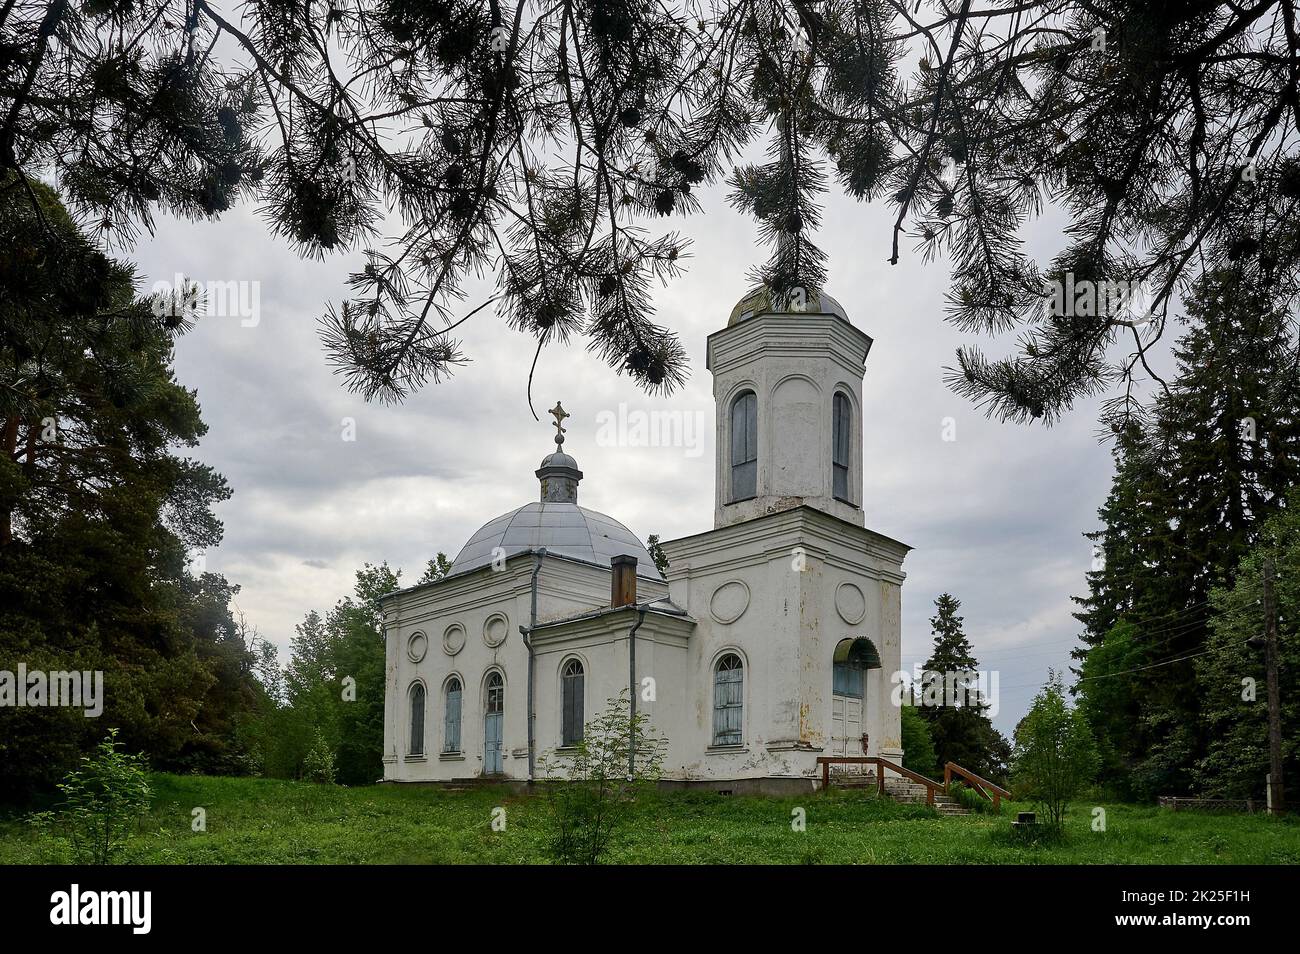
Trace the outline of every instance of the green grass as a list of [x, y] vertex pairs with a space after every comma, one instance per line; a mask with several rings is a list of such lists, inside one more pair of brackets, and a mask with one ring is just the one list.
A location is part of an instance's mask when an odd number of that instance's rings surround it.
[[[1106, 832], [1091, 831], [1092, 803], [1073, 806], [1062, 844], [1024, 847], [1006, 836], [1015, 805], [1001, 814], [940, 818], [924, 806], [901, 805], [864, 792], [844, 791], [791, 799], [722, 796], [706, 793], [664, 793], [645, 797], [636, 807], [633, 821], [607, 859], [614, 863], [824, 863], [828, 864], [991, 863], [1034, 864], [1149, 863], [1300, 864], [1300, 822], [1257, 816], [1171, 812], [1153, 807], [1106, 805]], [[157, 775], [153, 810], [126, 848], [123, 862], [157, 864], [344, 863], [545, 863], [548, 809], [546, 800], [492, 787], [463, 792], [396, 786], [345, 788], [274, 780]], [[14, 819], [0, 823], [0, 864], [49, 863], [70, 860], [64, 840]], [[206, 808], [207, 832], [191, 831], [192, 809]], [[492, 812], [497, 806], [506, 809], [506, 830], [492, 831]], [[791, 818], [796, 807], [806, 811], [806, 832], [792, 831]]]

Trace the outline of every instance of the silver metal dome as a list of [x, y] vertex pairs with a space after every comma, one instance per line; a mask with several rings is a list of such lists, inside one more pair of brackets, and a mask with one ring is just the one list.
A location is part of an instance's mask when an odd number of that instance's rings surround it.
[[550, 553], [609, 568], [613, 555], [628, 554], [638, 557], [637, 575], [656, 580], [663, 579], [643, 544], [630, 530], [609, 516], [579, 506], [574, 503], [545, 501], [530, 503], [490, 521], [478, 530], [465, 545], [455, 559], [448, 576], [491, 565], [495, 548], [500, 547], [506, 557], [543, 547]]
[[550, 467], [563, 467], [577, 470], [577, 462], [572, 456], [562, 451], [558, 450], [544, 457], [538, 469]]
[[728, 319], [728, 327], [763, 314], [828, 314], [833, 315], [851, 324], [847, 312], [839, 302], [824, 291], [818, 295], [808, 296], [803, 307], [794, 307], [774, 305], [767, 288], [761, 285], [752, 289], [735, 305]]

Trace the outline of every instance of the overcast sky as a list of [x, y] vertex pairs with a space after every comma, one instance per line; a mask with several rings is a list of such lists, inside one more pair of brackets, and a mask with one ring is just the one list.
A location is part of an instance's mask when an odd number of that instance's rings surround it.
[[[286, 650], [294, 627], [310, 609], [324, 610], [351, 590], [354, 571], [365, 562], [389, 561], [411, 583], [437, 550], [453, 556], [480, 524], [537, 497], [536, 466], [553, 445], [549, 418], [533, 421], [524, 392], [534, 345], [486, 310], [459, 328], [471, 363], [397, 407], [372, 406], [347, 393], [325, 363], [315, 325], [326, 301], [344, 299], [346, 277], [360, 262], [359, 250], [312, 263], [270, 237], [254, 209], [242, 207], [215, 224], [165, 221], [130, 252], [144, 281], [143, 291], [180, 273], [198, 281], [259, 282], [260, 320], [251, 327], [237, 317], [206, 317], [178, 344], [178, 380], [197, 391], [209, 432], [195, 456], [226, 474], [235, 496], [217, 510], [225, 525], [225, 542], [205, 562], [242, 588], [236, 603], [258, 630]], [[947, 390], [941, 378], [963, 336], [942, 319], [948, 272], [944, 262], [923, 264], [909, 244], [899, 266], [888, 265], [891, 219], [885, 209], [831, 197], [818, 238], [830, 257], [827, 289], [875, 341], [865, 374], [864, 464], [866, 525], [915, 547], [905, 563], [903, 665], [908, 670], [928, 655], [933, 598], [945, 590], [958, 597], [981, 665], [999, 672], [1001, 702], [995, 725], [1009, 733], [1051, 666], [1064, 667], [1077, 630], [1070, 596], [1083, 594], [1092, 551], [1082, 532], [1093, 528], [1111, 476], [1108, 447], [1097, 443], [1096, 402], [1082, 405], [1053, 429], [998, 424]], [[755, 244], [753, 224], [727, 206], [720, 188], [701, 194], [705, 212], [677, 226], [694, 240], [687, 274], [659, 293], [660, 319], [680, 333], [693, 362], [690, 382], [670, 399], [651, 399], [579, 346], [542, 353], [533, 388], [538, 414], [561, 400], [570, 413], [567, 447], [585, 472], [579, 503], [612, 515], [643, 538], [653, 532], [667, 539], [709, 529], [713, 511], [713, 409], [710, 377], [704, 365], [706, 335], [720, 328], [748, 285], [746, 273], [767, 254]], [[597, 414], [629, 409], [701, 412], [709, 423], [702, 448], [597, 446]], [[1059, 218], [1037, 222], [1029, 242], [1043, 261], [1062, 246]], [[956, 441], [942, 441], [943, 418], [956, 419]], [[344, 418], [355, 419], [355, 441], [344, 440]], [[993, 355], [1011, 344], [983, 341]]]

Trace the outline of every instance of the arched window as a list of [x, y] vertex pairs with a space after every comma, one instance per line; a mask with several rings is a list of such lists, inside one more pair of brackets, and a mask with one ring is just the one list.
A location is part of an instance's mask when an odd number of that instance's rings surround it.
[[756, 496], [757, 463], [757, 406], [756, 395], [750, 390], [738, 396], [731, 405], [730, 424], [731, 456], [731, 502], [740, 501]]
[[488, 677], [486, 685], [487, 690], [485, 711], [490, 714], [501, 714], [504, 709], [504, 683], [500, 672], [493, 671]]
[[461, 738], [462, 686], [459, 679], [453, 677], [447, 682], [445, 690], [444, 717], [444, 732], [443, 753], [459, 753], [461, 746]]
[[562, 745], [567, 746], [575, 745], [582, 740], [585, 719], [584, 706], [584, 686], [585, 676], [582, 664], [578, 659], [572, 659], [566, 665], [562, 674]]
[[739, 745], [742, 741], [743, 688], [743, 665], [737, 654], [729, 653], [720, 659], [715, 667], [713, 745]]
[[833, 451], [832, 455], [833, 473], [833, 496], [850, 503], [849, 492], [850, 440], [852, 416], [852, 409], [848, 396], [842, 392], [836, 392], [833, 399]]
[[412, 756], [422, 756], [424, 752], [425, 704], [425, 689], [422, 683], [417, 682], [411, 685], [409, 696], [410, 702], [410, 723], [409, 746], [408, 752]]
[[485, 684], [484, 729], [484, 770], [486, 774], [494, 775], [503, 773], [503, 748], [504, 681], [500, 672], [493, 671], [488, 677]]

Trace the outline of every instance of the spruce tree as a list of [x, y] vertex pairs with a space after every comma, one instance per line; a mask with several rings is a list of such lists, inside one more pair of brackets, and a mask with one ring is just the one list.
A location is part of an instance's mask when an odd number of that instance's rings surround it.
[[[963, 618], [956, 614], [962, 604], [954, 597], [944, 592], [935, 600], [936, 614], [930, 620], [934, 641], [930, 657], [926, 662], [917, 711], [928, 724], [939, 769], [949, 760], [982, 776], [996, 781], [1004, 777], [1009, 747], [992, 726], [985, 711], [988, 706], [973, 683], [973, 674], [979, 668], [973, 648], [962, 628]], [[956, 680], [956, 698], [948, 698], [948, 680]], [[960, 674], [971, 673], [969, 679]]]
[[1105, 563], [1089, 575], [1090, 596], [1081, 599], [1085, 646], [1074, 654], [1081, 659], [1080, 705], [1101, 742], [1105, 780], [1144, 796], [1190, 791], [1193, 786], [1192, 766], [1207, 752], [1208, 736], [1198, 695], [1191, 691], [1197, 655], [1207, 649], [1210, 592], [1233, 584], [1240, 561], [1256, 540], [1261, 522], [1278, 509], [1288, 490], [1300, 480], [1300, 374], [1295, 331], [1286, 295], [1255, 285], [1244, 270], [1230, 267], [1206, 276], [1195, 285], [1187, 310], [1188, 329], [1176, 348], [1177, 376], [1144, 418], [1122, 430], [1116, 446], [1116, 473], [1098, 534], [1092, 534]]
[[1265, 798], [1265, 779], [1270, 770], [1265, 661], [1264, 651], [1246, 642], [1263, 636], [1264, 626], [1262, 590], [1266, 559], [1272, 563], [1274, 600], [1279, 620], [1278, 645], [1284, 779], [1293, 792], [1300, 775], [1300, 640], [1297, 635], [1300, 612], [1300, 489], [1293, 489], [1288, 504], [1266, 522], [1253, 547], [1240, 565], [1233, 586], [1217, 588], [1211, 593], [1212, 616], [1205, 654], [1195, 660], [1197, 687], [1208, 745], [1192, 772], [1198, 790], [1212, 797]]
[[934, 642], [930, 656], [925, 665], [926, 670], [940, 672], [974, 671], [978, 665], [973, 648], [962, 628], [964, 618], [956, 614], [961, 605], [960, 601], [945, 592], [935, 600], [936, 614], [930, 620]]

